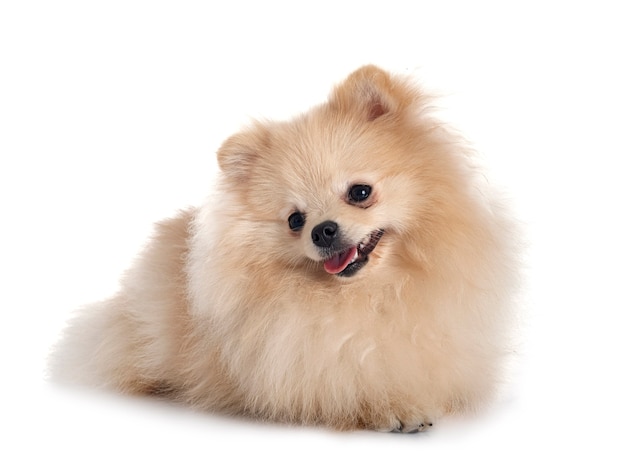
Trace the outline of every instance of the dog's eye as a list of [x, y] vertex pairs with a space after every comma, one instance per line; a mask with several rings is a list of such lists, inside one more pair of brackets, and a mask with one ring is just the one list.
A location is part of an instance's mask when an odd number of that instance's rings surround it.
[[305, 218], [303, 214], [299, 212], [294, 212], [289, 216], [288, 221], [289, 226], [292, 231], [299, 231], [304, 226], [305, 222]]
[[359, 203], [364, 201], [368, 199], [372, 191], [372, 187], [368, 185], [358, 184], [350, 187], [348, 194], [348, 198], [350, 202], [355, 203]]

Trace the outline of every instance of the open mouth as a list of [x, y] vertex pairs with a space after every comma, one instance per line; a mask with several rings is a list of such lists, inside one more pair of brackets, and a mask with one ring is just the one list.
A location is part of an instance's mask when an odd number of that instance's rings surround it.
[[367, 263], [369, 254], [373, 251], [384, 233], [384, 230], [380, 229], [374, 231], [363, 241], [340, 252], [335, 254], [324, 261], [324, 269], [328, 273], [343, 277], [351, 277], [363, 267]]

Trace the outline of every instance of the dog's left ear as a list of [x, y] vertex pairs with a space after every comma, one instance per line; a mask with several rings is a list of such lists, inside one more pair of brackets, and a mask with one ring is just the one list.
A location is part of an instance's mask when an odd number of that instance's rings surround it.
[[336, 109], [340, 112], [348, 114], [360, 113], [365, 120], [372, 121], [386, 115], [400, 115], [419, 98], [419, 94], [411, 84], [405, 79], [398, 78], [373, 65], [367, 65], [353, 72], [343, 83], [336, 87], [330, 97], [329, 102], [330, 107]]

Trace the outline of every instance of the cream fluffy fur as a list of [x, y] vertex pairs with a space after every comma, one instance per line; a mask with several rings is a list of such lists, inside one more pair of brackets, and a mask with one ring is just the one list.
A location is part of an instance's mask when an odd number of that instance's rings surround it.
[[[356, 71], [330, 95], [328, 102], [289, 122], [260, 122], [225, 141], [217, 156], [222, 171], [216, 194], [203, 205], [160, 223], [150, 244], [124, 278], [119, 295], [87, 308], [71, 323], [53, 356], [53, 373], [61, 379], [133, 392], [164, 393], [202, 408], [281, 421], [328, 425], [338, 429], [367, 428], [410, 432], [425, 429], [441, 415], [476, 408], [491, 396], [498, 379], [505, 345], [511, 295], [517, 279], [512, 223], [473, 167], [467, 148], [426, 113], [427, 99], [405, 79], [392, 76], [370, 65]], [[356, 245], [378, 228], [386, 231], [364, 266], [349, 278], [325, 272], [323, 251], [312, 242], [312, 227], [330, 219], [339, 225], [342, 240]], [[363, 203], [352, 202], [347, 193], [354, 184], [372, 186], [371, 196]], [[288, 216], [297, 211], [305, 215], [305, 225], [295, 233], [288, 225]]]

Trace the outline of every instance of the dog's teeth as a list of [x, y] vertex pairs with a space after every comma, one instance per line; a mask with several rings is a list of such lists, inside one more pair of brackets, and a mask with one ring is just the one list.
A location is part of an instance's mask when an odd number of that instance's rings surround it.
[[352, 263], [356, 261], [359, 255], [358, 249], [357, 251], [355, 248], [355, 252], [353, 257], [350, 263]]

